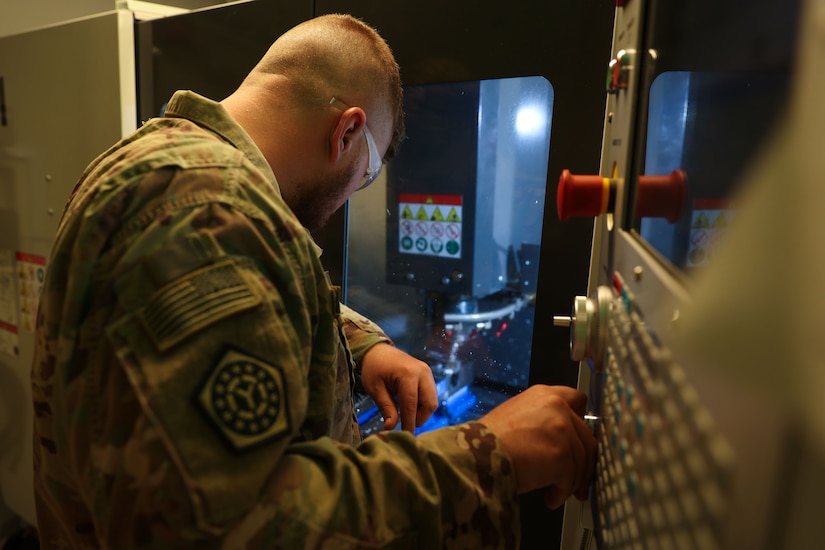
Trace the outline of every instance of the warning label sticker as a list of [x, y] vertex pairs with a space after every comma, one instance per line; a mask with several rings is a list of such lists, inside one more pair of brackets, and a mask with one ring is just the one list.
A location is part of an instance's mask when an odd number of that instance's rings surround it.
[[399, 200], [399, 252], [403, 253], [455, 258], [461, 258], [462, 238], [462, 195], [401, 194]]
[[691, 267], [699, 266], [708, 262], [721, 238], [726, 234], [728, 227], [734, 216], [735, 211], [730, 203], [724, 200], [701, 199], [694, 201], [690, 228], [686, 266]]

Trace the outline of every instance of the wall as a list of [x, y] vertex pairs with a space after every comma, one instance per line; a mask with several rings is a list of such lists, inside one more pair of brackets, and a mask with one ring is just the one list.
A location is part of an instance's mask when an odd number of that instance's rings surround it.
[[[125, 3], [125, 0], [0, 0], [0, 36], [15, 34], [48, 25], [113, 10], [118, 3]], [[187, 9], [195, 9], [227, 3], [225, 0], [159, 0], [156, 4]]]

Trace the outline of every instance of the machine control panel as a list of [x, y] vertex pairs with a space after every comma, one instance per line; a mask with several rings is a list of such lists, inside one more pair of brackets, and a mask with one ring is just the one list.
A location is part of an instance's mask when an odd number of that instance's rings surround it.
[[[793, 271], [786, 260], [792, 243], [803, 241], [800, 217], [784, 206], [792, 193], [778, 174], [795, 165], [781, 156], [816, 140], [806, 134], [796, 145], [777, 147], [777, 124], [785, 119], [798, 48], [797, 18], [804, 3], [792, 1], [780, 6], [766, 0], [726, 2], [731, 18], [713, 16], [717, 5], [709, 0], [680, 3], [649, 0], [616, 2], [612, 53], [608, 62], [602, 162], [597, 176], [563, 172], [558, 185], [557, 204], [559, 218], [594, 217], [594, 233], [587, 293], [574, 298], [572, 315], [554, 318], [555, 325], [569, 325], [571, 358], [579, 362], [579, 389], [588, 393], [588, 419], [598, 442], [596, 476], [587, 503], [567, 502], [561, 549], [642, 549], [801, 548], [800, 539], [821, 541], [819, 512], [822, 460], [799, 425], [806, 415], [799, 414], [802, 390], [810, 385], [794, 382], [794, 375], [808, 380], [805, 361], [794, 361], [796, 350], [808, 348], [819, 354], [814, 338], [802, 345], [787, 327], [773, 325], [752, 311], [794, 311], [787, 287], [778, 299], [760, 295], [768, 280], [795, 288], [813, 265], [804, 260]], [[745, 185], [755, 180], [766, 189], [781, 185], [781, 199], [754, 201]], [[792, 235], [781, 240], [762, 231], [774, 219]], [[775, 258], [768, 256], [768, 242], [782, 243]], [[800, 255], [813, 257], [815, 247], [799, 248]], [[792, 352], [758, 352], [784, 345]], [[755, 365], [762, 365], [763, 375], [754, 376]], [[771, 268], [783, 273], [767, 278]]]
[[592, 369], [589, 401], [595, 408], [590, 415], [598, 418], [594, 425], [598, 446], [596, 475], [591, 501], [595, 533], [600, 548], [719, 549], [728, 505], [726, 498], [734, 461], [732, 451], [667, 347], [661, 344], [646, 325], [632, 292], [619, 273], [614, 273], [612, 287], [599, 286], [593, 298], [576, 297], [575, 316], [571, 320], [571, 351], [583, 355]]

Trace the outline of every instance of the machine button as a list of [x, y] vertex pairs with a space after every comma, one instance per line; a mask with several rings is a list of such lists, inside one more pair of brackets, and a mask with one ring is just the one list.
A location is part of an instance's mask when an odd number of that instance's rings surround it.
[[[560, 177], [557, 192], [557, 209], [560, 222], [572, 217], [595, 217], [601, 214], [613, 212], [616, 198], [616, 180], [598, 175], [575, 175], [565, 168]], [[682, 214], [686, 199], [687, 175], [683, 170], [675, 170], [667, 175], [639, 175], [636, 193], [636, 218], [664, 218], [673, 223], [677, 222]]]
[[573, 175], [566, 169], [562, 172], [559, 182], [557, 193], [557, 208], [559, 219], [564, 221], [571, 217], [594, 217], [612, 210], [615, 199], [615, 182], [611, 179], [596, 175]]
[[673, 223], [677, 222], [681, 216], [685, 201], [686, 193], [687, 177], [685, 172], [681, 170], [675, 170], [668, 175], [660, 176], [639, 176], [636, 200], [636, 218], [650, 217], [657, 218], [664, 218]]
[[625, 90], [629, 87], [631, 68], [632, 70], [633, 55], [632, 51], [622, 50], [609, 62], [607, 76], [607, 93], [612, 94], [618, 93], [621, 90]]

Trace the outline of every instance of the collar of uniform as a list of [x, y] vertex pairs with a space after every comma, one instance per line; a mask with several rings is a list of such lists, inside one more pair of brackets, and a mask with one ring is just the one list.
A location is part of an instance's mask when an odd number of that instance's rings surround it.
[[[272, 183], [276, 192], [280, 194], [280, 190], [273, 172], [263, 155], [253, 141], [245, 131], [229, 114], [221, 104], [188, 90], [181, 90], [174, 93], [164, 112], [164, 117], [175, 117], [187, 119], [217, 134], [243, 152], [248, 159], [261, 170]], [[315, 241], [310, 232], [305, 230], [319, 259], [323, 250]]]
[[164, 112], [164, 116], [183, 118], [191, 121], [217, 134], [243, 152], [248, 159], [273, 183], [273, 187], [280, 193], [274, 173], [257, 146], [245, 131], [229, 114], [221, 104], [188, 90], [181, 90], [174, 93]]

